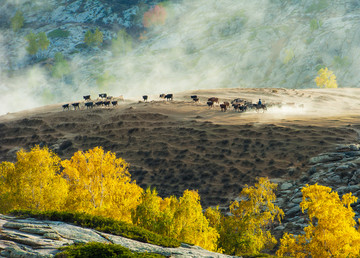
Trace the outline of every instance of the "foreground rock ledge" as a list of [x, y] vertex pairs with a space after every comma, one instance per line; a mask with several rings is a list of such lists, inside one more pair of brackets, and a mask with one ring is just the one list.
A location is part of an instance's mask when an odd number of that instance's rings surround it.
[[57, 221], [44, 221], [31, 218], [25, 219], [2, 215], [0, 213], [0, 257], [51, 257], [59, 252], [58, 248], [76, 243], [86, 243], [92, 241], [98, 242], [119, 244], [133, 251], [140, 252], [146, 252], [157, 253], [169, 257], [234, 257], [208, 251], [196, 246], [191, 246], [184, 244], [178, 248], [167, 248], [140, 242], [122, 237], [109, 234]]

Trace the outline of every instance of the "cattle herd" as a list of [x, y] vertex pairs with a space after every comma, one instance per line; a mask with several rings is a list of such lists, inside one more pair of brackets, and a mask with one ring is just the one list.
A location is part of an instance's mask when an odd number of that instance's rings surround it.
[[[252, 101], [247, 100], [239, 98], [232, 100], [231, 103], [225, 101], [222, 103], [219, 102], [219, 98], [215, 97], [207, 98], [207, 106], [210, 108], [214, 108], [215, 104], [217, 104], [222, 112], [225, 112], [230, 109], [230, 105], [232, 106], [235, 112], [244, 112], [248, 110], [254, 110], [258, 113], [261, 109], [263, 112], [267, 110], [266, 104], [258, 102], [259, 103], [252, 103]], [[116, 98], [109, 96], [105, 93], [101, 93], [98, 98], [94, 101], [92, 100], [90, 95], [83, 96], [84, 100], [84, 104], [81, 108], [91, 109], [97, 107], [104, 107], [117, 106], [119, 100], [124, 100], [122, 96]], [[76, 102], [62, 105], [63, 110], [70, 110], [71, 107], [74, 110], [80, 109], [80, 102]], [[168, 101], [172, 101], [174, 96], [171, 94], [160, 94], [159, 97]], [[201, 101], [197, 95], [192, 95], [190, 96], [194, 103], [198, 103]], [[148, 95], [143, 95], [142, 97], [144, 102], [147, 102], [149, 99]]]
[[[115, 98], [111, 96], [109, 96], [105, 93], [101, 93], [97, 99], [93, 101], [90, 95], [83, 96], [84, 100], [84, 103], [83, 108], [90, 109], [97, 107], [108, 107], [112, 106], [114, 107], [118, 105], [118, 101], [120, 100], [124, 100], [122, 96]], [[81, 102], [74, 102], [74, 103], [62, 105], [63, 110], [70, 110], [71, 106], [74, 110], [80, 109]]]
[[[230, 104], [233, 107], [234, 111], [239, 112], [244, 112], [248, 110], [254, 110], [258, 112], [262, 109], [263, 112], [267, 110], [267, 108], [266, 104], [260, 103], [252, 103], [252, 101], [247, 100], [239, 98], [237, 98], [233, 100], [229, 103], [228, 101], [224, 101], [224, 102], [220, 104], [219, 103], [219, 99], [216, 97], [212, 97], [207, 99], [207, 105], [211, 108], [213, 108], [215, 103], [219, 104], [219, 105], [222, 112], [225, 112], [230, 109]], [[191, 96], [192, 99], [195, 96]]]

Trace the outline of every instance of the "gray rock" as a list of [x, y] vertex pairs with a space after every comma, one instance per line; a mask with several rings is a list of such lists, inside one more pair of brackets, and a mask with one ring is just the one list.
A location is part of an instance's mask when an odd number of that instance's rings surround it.
[[296, 192], [292, 197], [293, 198], [297, 198], [302, 197], [302, 192], [300, 191]]
[[47, 233], [55, 233], [55, 231], [49, 228], [32, 227], [23, 227], [18, 230], [20, 231], [34, 234], [43, 235]]
[[21, 228], [51, 228], [47, 225], [36, 224], [30, 223], [14, 222], [8, 222], [4, 224], [3, 227], [8, 228], [20, 229]]
[[286, 216], [289, 217], [293, 217], [297, 214], [300, 214], [301, 212], [301, 210], [299, 206], [297, 205], [288, 210], [284, 211]]
[[42, 236], [44, 236], [44, 238], [48, 239], [57, 240], [61, 240], [61, 238], [58, 234], [53, 232], [48, 232], [50, 233], [46, 233]]
[[360, 156], [360, 151], [351, 151], [343, 153], [348, 157], [356, 157]]
[[94, 230], [80, 227], [61, 222], [51, 221], [42, 221], [31, 219], [19, 219], [9, 216], [0, 215], [0, 248], [2, 257], [52, 257], [59, 252], [58, 248], [75, 243], [86, 243], [90, 241], [119, 244], [133, 251], [140, 252], [152, 252], [171, 257], [233, 257], [230, 256], [208, 251], [196, 246], [186, 244], [182, 244], [180, 248], [166, 248], [150, 244], [140, 242], [122, 237], [104, 233]]
[[292, 203], [299, 204], [302, 202], [302, 198], [295, 198], [291, 200]]
[[337, 172], [339, 172], [346, 171], [352, 168], [354, 166], [352, 166], [348, 164], [342, 164], [338, 166], [335, 168], [336, 173]]
[[343, 194], [350, 193], [350, 192], [354, 194], [356, 192], [360, 190], [360, 186], [358, 185], [352, 185], [348, 186], [342, 186], [337, 188], [336, 190], [338, 193], [342, 195]]
[[344, 154], [340, 153], [332, 153], [330, 154], [323, 154], [323, 155], [311, 158], [310, 158], [309, 162], [310, 164], [323, 163], [337, 161], [342, 160], [344, 158]]
[[292, 184], [288, 182], [283, 182], [285, 183], [281, 184], [280, 189], [282, 190], [286, 190], [290, 189], [293, 185]]

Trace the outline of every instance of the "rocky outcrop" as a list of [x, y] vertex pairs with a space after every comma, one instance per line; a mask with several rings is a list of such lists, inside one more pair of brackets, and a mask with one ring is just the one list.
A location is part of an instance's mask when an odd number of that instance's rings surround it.
[[118, 244], [136, 252], [146, 252], [157, 253], [169, 257], [233, 257], [208, 251], [196, 246], [191, 246], [183, 243], [180, 248], [166, 248], [154, 245], [139, 242], [119, 236], [103, 233], [95, 230], [84, 228], [61, 222], [55, 221], [44, 221], [33, 219], [20, 219], [15, 217], [0, 215], [0, 257], [51, 257], [59, 252], [58, 248], [77, 243], [86, 243], [92, 241], [97, 242]]
[[[299, 180], [288, 182], [288, 181], [279, 183], [277, 195], [277, 204], [285, 211], [285, 217], [282, 224], [274, 230], [281, 235], [283, 231], [295, 234], [302, 232], [303, 228], [307, 226], [306, 217], [302, 212], [299, 205], [302, 200], [301, 188], [307, 184], [311, 185], [316, 184], [322, 185], [330, 187], [334, 191], [338, 192], [339, 196], [349, 192], [358, 197], [360, 196], [360, 144], [342, 144], [335, 148], [334, 152], [324, 153], [310, 159], [309, 162], [312, 166]], [[355, 221], [360, 217], [360, 201], [352, 205], [356, 215]]]

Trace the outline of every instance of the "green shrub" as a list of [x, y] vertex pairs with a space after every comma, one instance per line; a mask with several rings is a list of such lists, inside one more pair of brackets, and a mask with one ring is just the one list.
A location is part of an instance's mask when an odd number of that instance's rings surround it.
[[13, 18], [11, 18], [11, 25], [14, 32], [16, 32], [22, 28], [24, 23], [24, 19], [23, 14], [21, 11], [17, 11]]
[[120, 245], [114, 244], [109, 244], [94, 242], [90, 242], [86, 244], [73, 245], [63, 248], [65, 250], [62, 252], [57, 254], [55, 257], [165, 257], [159, 254], [149, 253], [143, 253], [133, 252], [127, 248]]
[[31, 31], [30, 33], [26, 35], [25, 39], [27, 40], [28, 44], [28, 46], [26, 48], [27, 52], [31, 55], [34, 55], [38, 52], [39, 46], [37, 39], [37, 35], [35, 34]]
[[99, 47], [102, 44], [103, 40], [103, 35], [101, 31], [97, 28], [93, 34], [89, 29], [85, 34], [84, 39], [84, 43], [89, 46], [93, 46], [94, 45]]
[[33, 210], [14, 210], [10, 213], [16, 216], [32, 217], [44, 220], [50, 220], [61, 221], [74, 224], [83, 227], [91, 228], [103, 232], [121, 236], [142, 242], [149, 243], [165, 247], [179, 247], [181, 243], [175, 239], [163, 236], [157, 234], [147, 230], [140, 227], [134, 226], [130, 224], [112, 219], [99, 216], [95, 216], [84, 213], [69, 212], [47, 211], [42, 212]]
[[316, 19], [312, 19], [310, 22], [310, 30], [313, 31], [317, 30], [318, 29], [322, 26], [322, 22], [321, 21]]
[[65, 38], [69, 36], [70, 34], [70, 32], [65, 30], [57, 29], [56, 29], [52, 31], [47, 34], [48, 38]]
[[31, 55], [35, 55], [38, 51], [40, 47], [41, 50], [43, 50], [47, 49], [50, 43], [50, 42], [44, 32], [40, 32], [36, 34], [35, 34], [31, 31], [30, 33], [25, 36], [26, 41], [27, 39], [28, 45], [26, 48], [27, 52]]
[[324, 64], [317, 64], [315, 68], [316, 71], [320, 71], [318, 70], [323, 69], [326, 67]]

